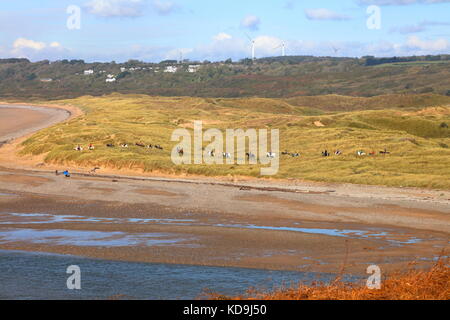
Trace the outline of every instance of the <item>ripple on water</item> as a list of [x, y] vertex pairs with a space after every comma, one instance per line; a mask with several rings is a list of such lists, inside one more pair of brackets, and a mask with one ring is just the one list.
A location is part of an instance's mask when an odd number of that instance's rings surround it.
[[[337, 237], [356, 238], [385, 240], [393, 245], [401, 245], [418, 243], [424, 240], [411, 236], [407, 236], [402, 239], [398, 239], [397, 235], [386, 231], [376, 230], [340, 229], [316, 228], [307, 228], [284, 226], [265, 226], [250, 224], [222, 224], [206, 223], [191, 219], [179, 219], [139, 218], [117, 218], [95, 217], [90, 217], [74, 215], [56, 215], [44, 213], [4, 213], [0, 215], [0, 225], [15, 224], [36, 224], [69, 223], [79, 222], [98, 223], [121, 224], [127, 223], [136, 224], [182, 225], [191, 226], [229, 228], [249, 229], [296, 232]], [[24, 218], [26, 220], [18, 221], [12, 221], [7, 218], [12, 216]]]
[[82, 246], [107, 246], [111, 247], [134, 246], [152, 246], [171, 245], [179, 243], [190, 239], [177, 238], [168, 233], [151, 233], [133, 234], [122, 232], [89, 231], [53, 229], [44, 230], [32, 229], [8, 229], [0, 233], [0, 243], [13, 242], [29, 242], [37, 244], [67, 245]]

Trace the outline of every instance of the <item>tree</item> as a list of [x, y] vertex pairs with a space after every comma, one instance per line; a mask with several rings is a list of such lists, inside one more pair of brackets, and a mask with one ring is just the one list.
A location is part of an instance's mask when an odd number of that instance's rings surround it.
[[130, 75], [131, 75], [131, 73], [127, 71], [125, 71], [120, 73], [116, 76], [116, 80], [119, 80], [124, 78]]
[[26, 80], [31, 81], [37, 78], [36, 74], [34, 73], [30, 73], [32, 74], [28, 74], [26, 77]]

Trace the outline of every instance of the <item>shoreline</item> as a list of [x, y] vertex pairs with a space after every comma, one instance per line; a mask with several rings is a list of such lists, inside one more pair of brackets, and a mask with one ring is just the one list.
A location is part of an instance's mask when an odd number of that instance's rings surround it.
[[[322, 191], [328, 189], [349, 189], [348, 193], [353, 193], [353, 190], [365, 189], [367, 193], [400, 193], [404, 192], [408, 194], [427, 193], [426, 198], [431, 198], [435, 201], [450, 201], [450, 189], [440, 189], [413, 187], [399, 187], [382, 185], [342, 183], [296, 179], [285, 179], [243, 176], [206, 176], [191, 174], [182, 174], [176, 175], [163, 172], [145, 172], [140, 170], [126, 169], [119, 169], [112, 167], [103, 167], [100, 174], [93, 175], [88, 172], [93, 168], [72, 164], [72, 163], [61, 165], [43, 162], [44, 154], [36, 156], [29, 155], [20, 157], [17, 153], [20, 149], [20, 144], [41, 129], [4, 141], [0, 138], [0, 167], [46, 173], [50, 173], [62, 168], [67, 169], [77, 175], [84, 176], [95, 176], [116, 179], [139, 179], [208, 184], [228, 184], [243, 187], [270, 189], [284, 189], [288, 192], [305, 192], [304, 188], [308, 188], [309, 192]], [[51, 123], [49, 126], [62, 122], [66, 122], [83, 115], [83, 111], [77, 107], [70, 105], [45, 104], [37, 103], [32, 104], [15, 102], [9, 103], [0, 100], [0, 108], [6, 104], [12, 107], [21, 106], [27, 108], [38, 108], [62, 110], [68, 112], [70, 116], [65, 119]]]
[[[26, 157], [18, 166], [13, 157], [8, 158], [13, 166], [5, 165], [4, 154], [27, 137], [22, 137], [0, 148], [0, 191], [7, 194], [0, 197], [0, 220], [8, 224], [0, 226], [6, 235], [11, 228], [36, 232], [50, 233], [54, 230], [79, 231], [98, 234], [117, 233], [139, 237], [162, 232], [175, 239], [182, 239], [179, 245], [96, 247], [77, 245], [57, 245], [50, 243], [33, 243], [33, 239], [18, 241], [0, 241], [0, 249], [65, 253], [110, 260], [240, 267], [278, 270], [338, 272], [345, 260], [349, 271], [363, 274], [367, 263], [378, 263], [386, 270], [404, 268], [412, 261], [421, 258], [419, 265], [427, 265], [443, 250], [449, 248], [450, 220], [450, 192], [426, 189], [309, 182], [227, 178], [172, 177], [110, 174], [105, 170], [96, 176], [71, 167], [72, 178], [56, 177], [50, 166], [40, 165], [36, 157]], [[194, 222], [178, 225], [173, 223], [135, 222], [140, 219], [188, 219]], [[44, 213], [55, 216], [56, 222], [34, 221], [29, 214]], [[341, 237], [326, 235], [333, 230], [347, 230], [347, 235]], [[77, 221], [59, 221], [66, 215], [78, 215]], [[11, 218], [10, 212], [27, 214]], [[109, 223], [115, 218], [120, 224]]]

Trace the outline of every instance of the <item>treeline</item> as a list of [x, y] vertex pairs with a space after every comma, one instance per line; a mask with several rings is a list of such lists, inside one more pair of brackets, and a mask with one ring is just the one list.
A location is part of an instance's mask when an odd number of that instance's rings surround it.
[[[432, 93], [445, 95], [450, 93], [450, 54], [437, 56], [378, 58], [372, 57], [350, 58], [300, 56], [274, 57], [254, 60], [246, 59], [236, 62], [230, 59], [220, 62], [202, 61], [204, 62], [166, 60], [159, 63], [151, 63], [135, 60], [119, 63], [113, 61], [108, 63], [87, 63], [82, 60], [71, 60], [30, 62], [26, 59], [0, 59], [0, 98], [27, 98], [52, 99], [71, 98], [86, 95], [102, 95], [115, 92], [170, 96], [224, 97], [229, 98], [255, 96], [277, 98], [312, 95], [336, 94], [354, 96], [372, 96], [395, 93]], [[176, 72], [165, 72], [168, 66], [176, 67]], [[105, 81], [112, 75], [117, 81], [109, 82]], [[400, 62], [410, 62], [404, 64], [392, 65]], [[199, 66], [192, 70], [192, 65]]]
[[29, 63], [31, 62], [27, 59], [23, 58], [10, 58], [6, 59], [0, 59], [0, 64], [8, 64], [17, 63], [21, 63], [26, 62], [24, 63]]
[[414, 62], [419, 62], [424, 61], [422, 62], [441, 61], [450, 61], [450, 55], [428, 55], [427, 56], [423, 56], [401, 57], [395, 57], [377, 58], [372, 56], [368, 56], [364, 57], [366, 66], [373, 66], [383, 64], [391, 63]]

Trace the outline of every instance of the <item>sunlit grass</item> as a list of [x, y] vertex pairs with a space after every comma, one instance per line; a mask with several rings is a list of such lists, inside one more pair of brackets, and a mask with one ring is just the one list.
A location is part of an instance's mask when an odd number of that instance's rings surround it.
[[[450, 124], [450, 107], [424, 103], [419, 109], [413, 96], [390, 97], [397, 104], [405, 104], [402, 108], [389, 108], [389, 100], [383, 95], [376, 104], [375, 98], [349, 98], [345, 103], [349, 110], [362, 109], [361, 105], [382, 105], [384, 109], [328, 113], [323, 112], [333, 103], [331, 96], [317, 98], [316, 108], [292, 104], [285, 100], [252, 98], [246, 99], [220, 99], [151, 97], [144, 95], [123, 95], [116, 94], [102, 97], [85, 97], [55, 102], [79, 107], [85, 112], [83, 116], [41, 131], [24, 142], [22, 154], [45, 154], [45, 162], [64, 165], [69, 164], [138, 170], [144, 172], [165, 172], [171, 174], [183, 173], [210, 176], [260, 176], [259, 165], [190, 165], [176, 166], [171, 162], [170, 153], [175, 143], [169, 140], [175, 128], [192, 128], [193, 120], [203, 120], [204, 128], [256, 128], [280, 128], [280, 151], [299, 152], [302, 157], [281, 156], [279, 173], [272, 178], [292, 178], [319, 181], [450, 189], [450, 129], [443, 124]], [[163, 146], [164, 150], [147, 149], [134, 146], [136, 142]], [[91, 143], [95, 145], [95, 150], [79, 152], [72, 149], [79, 144], [86, 147]], [[322, 157], [320, 152], [327, 150], [332, 153], [339, 148], [344, 154], [340, 156]], [[375, 151], [376, 155], [360, 157], [356, 155], [356, 150]], [[129, 149], [119, 149], [120, 143], [129, 143]], [[378, 153], [386, 148], [391, 154], [383, 156]], [[107, 143], [115, 144], [116, 148], [106, 148]], [[416, 100], [429, 99], [417, 95]], [[325, 126], [314, 125], [318, 120]], [[294, 101], [299, 104], [301, 98]]]

